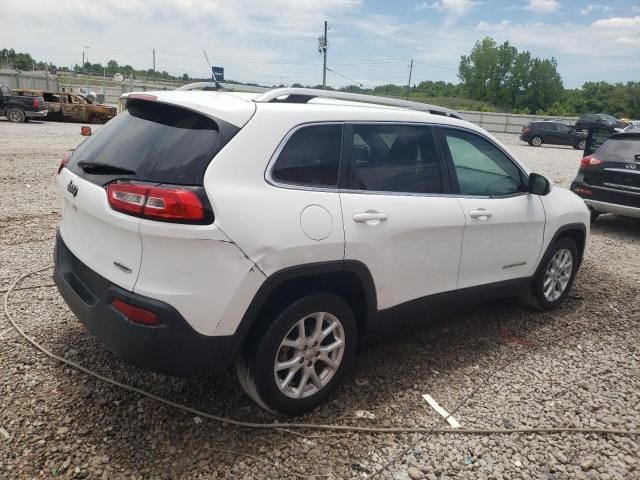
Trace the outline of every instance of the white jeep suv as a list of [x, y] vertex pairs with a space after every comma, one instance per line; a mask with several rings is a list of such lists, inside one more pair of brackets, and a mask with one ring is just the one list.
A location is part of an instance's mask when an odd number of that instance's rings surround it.
[[236, 367], [244, 389], [257, 403], [274, 412], [296, 414], [317, 406], [339, 385], [353, 362], [357, 344], [364, 336], [399, 325], [403, 320], [424, 318], [437, 307], [516, 295], [544, 310], [558, 306], [568, 294], [588, 242], [589, 214], [581, 198], [522, 167], [494, 137], [448, 110], [417, 103], [318, 90], [278, 89], [261, 94], [203, 91], [173, 91], [129, 95], [126, 109], [62, 160], [56, 181], [65, 205], [55, 250], [55, 280], [62, 296], [88, 330], [122, 358], [143, 368], [179, 375]]

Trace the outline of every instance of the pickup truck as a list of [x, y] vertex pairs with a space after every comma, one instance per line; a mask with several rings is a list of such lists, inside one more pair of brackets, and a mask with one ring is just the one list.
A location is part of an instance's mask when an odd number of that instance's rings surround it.
[[42, 97], [29, 97], [12, 95], [11, 90], [6, 86], [0, 83], [0, 116], [6, 116], [8, 120], [14, 123], [21, 123], [26, 121], [30, 118], [44, 118], [48, 114], [46, 103]]

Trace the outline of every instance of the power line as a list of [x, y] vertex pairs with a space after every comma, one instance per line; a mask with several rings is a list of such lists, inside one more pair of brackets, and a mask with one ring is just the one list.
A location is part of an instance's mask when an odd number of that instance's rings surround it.
[[353, 82], [357, 84], [361, 87], [363, 86], [363, 83], [360, 82], [347, 76], [340, 73], [328, 67], [325, 69], [349, 81]]

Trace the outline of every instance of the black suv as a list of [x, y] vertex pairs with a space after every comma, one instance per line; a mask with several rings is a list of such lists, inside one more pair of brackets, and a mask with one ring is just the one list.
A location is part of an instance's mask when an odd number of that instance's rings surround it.
[[606, 114], [585, 114], [579, 118], [575, 125], [575, 129], [578, 131], [588, 131], [592, 127], [601, 127], [616, 128], [618, 120], [614, 117]]
[[630, 129], [624, 132], [615, 133], [598, 146], [600, 140], [596, 137], [606, 137], [607, 129], [599, 133], [597, 128], [592, 128], [586, 150], [578, 173], [571, 185], [571, 190], [584, 199], [591, 212], [591, 217], [593, 221], [602, 213], [613, 213], [629, 217], [640, 218], [640, 128]]
[[530, 145], [538, 147], [544, 143], [558, 145], [568, 145], [572, 146], [576, 149], [584, 150], [586, 143], [587, 134], [582, 132], [577, 132], [574, 128], [559, 121], [539, 121], [532, 122], [523, 128], [520, 137], [521, 140], [529, 143]]

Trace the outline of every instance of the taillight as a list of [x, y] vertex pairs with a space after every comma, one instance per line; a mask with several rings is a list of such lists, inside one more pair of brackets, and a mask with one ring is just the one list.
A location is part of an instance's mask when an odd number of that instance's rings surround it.
[[114, 210], [133, 215], [160, 221], [183, 221], [190, 222], [203, 220], [205, 216], [205, 209], [198, 195], [191, 190], [176, 187], [156, 186], [125, 182], [117, 182], [109, 185], [107, 189], [109, 204]]
[[590, 167], [599, 165], [603, 163], [603, 161], [591, 155], [584, 157], [581, 161], [581, 167]]
[[523, 127], [522, 133], [529, 133], [531, 132], [531, 128], [527, 127]]
[[73, 153], [72, 151], [68, 151], [63, 154], [63, 157], [60, 162], [57, 174], [58, 172], [59, 175], [63, 168], [65, 168], [68, 164], [70, 160]]
[[33, 100], [33, 107], [35, 108], [39, 108], [40, 106], [40, 102], [38, 98], [34, 97]]
[[584, 195], [590, 196], [593, 194], [592, 190], [580, 187], [578, 187], [573, 190], [576, 193]]
[[112, 306], [126, 316], [130, 321], [145, 325], [152, 326], [160, 324], [160, 322], [156, 313], [129, 304], [119, 299], [114, 299], [112, 302]]

